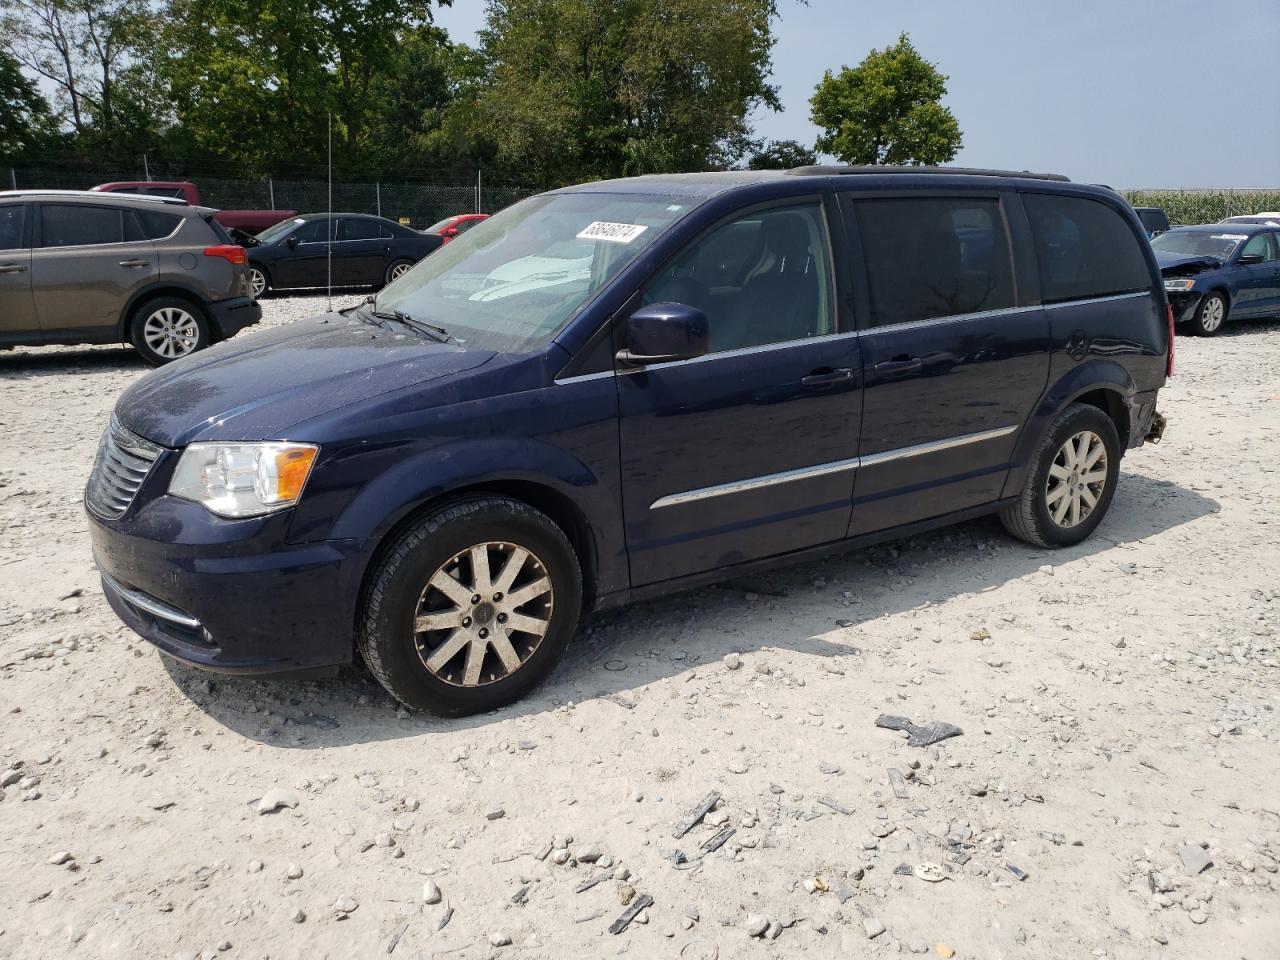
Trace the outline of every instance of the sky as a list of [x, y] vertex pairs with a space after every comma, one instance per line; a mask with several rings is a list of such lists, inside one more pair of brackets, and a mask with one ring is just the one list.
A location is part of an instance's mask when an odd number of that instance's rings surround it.
[[[782, 112], [760, 111], [754, 117], [756, 135], [769, 139], [795, 139], [811, 147], [819, 132], [809, 119], [809, 98], [825, 70], [856, 65], [870, 49], [888, 46], [906, 31], [919, 52], [949, 77], [946, 104], [956, 114], [965, 140], [954, 164], [1060, 173], [1079, 181], [1105, 183], [1118, 189], [1150, 187], [1280, 187], [1280, 0], [1072, 0], [1067, 4], [1036, 0], [898, 0], [891, 2], [852, 0], [780, 0], [772, 82], [779, 86]], [[455, 0], [452, 8], [436, 8], [435, 19], [458, 42], [472, 43], [484, 21], [482, 0]]]

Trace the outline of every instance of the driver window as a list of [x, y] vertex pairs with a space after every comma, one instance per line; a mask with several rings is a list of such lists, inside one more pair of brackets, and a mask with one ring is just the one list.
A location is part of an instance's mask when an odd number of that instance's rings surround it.
[[710, 353], [808, 338], [835, 333], [834, 308], [829, 251], [824, 215], [818, 203], [786, 207], [777, 207], [748, 214], [713, 229], [688, 247], [649, 284], [642, 294], [642, 303], [679, 302], [700, 309], [708, 317]]
[[332, 221], [325, 219], [317, 219], [305, 223], [297, 229], [293, 235], [297, 242], [304, 243], [324, 242], [326, 238], [326, 229]]
[[1251, 238], [1245, 245], [1240, 256], [1258, 256], [1264, 261], [1276, 259], [1268, 233], [1259, 233]]

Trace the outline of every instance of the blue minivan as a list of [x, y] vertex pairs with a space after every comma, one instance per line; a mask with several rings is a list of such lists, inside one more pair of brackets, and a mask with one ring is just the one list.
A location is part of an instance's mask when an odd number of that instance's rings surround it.
[[1161, 434], [1156, 398], [1172, 368], [1172, 328], [1161, 276], [1136, 214], [1116, 193], [1051, 175], [921, 168], [811, 167], [780, 171], [651, 176], [570, 187], [528, 199], [474, 227], [360, 306], [224, 343], [140, 379], [118, 400], [85, 492], [94, 550], [108, 602], [128, 625], [167, 654], [211, 670], [240, 674], [314, 673], [351, 662], [356, 651], [392, 695], [413, 707], [453, 716], [490, 709], [517, 699], [547, 675], [574, 635], [582, 613], [995, 512], [1014, 535], [1044, 548], [1078, 543], [1099, 525], [1115, 493], [1122, 454]]

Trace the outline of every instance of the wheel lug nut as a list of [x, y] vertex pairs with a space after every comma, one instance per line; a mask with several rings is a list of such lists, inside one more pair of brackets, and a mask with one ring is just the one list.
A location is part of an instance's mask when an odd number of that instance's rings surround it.
[[471, 617], [464, 617], [462, 620], [462, 627], [470, 627], [472, 623]]
[[471, 601], [472, 604], [475, 605], [479, 604], [483, 598], [478, 594], [472, 596]]
[[503, 598], [503, 594], [500, 592], [494, 594], [492, 598], [494, 602], [500, 602]]
[[505, 623], [508, 619], [506, 613], [499, 613], [496, 618], [499, 623]]
[[488, 629], [482, 629], [478, 632], [481, 639], [487, 638], [488, 634]]

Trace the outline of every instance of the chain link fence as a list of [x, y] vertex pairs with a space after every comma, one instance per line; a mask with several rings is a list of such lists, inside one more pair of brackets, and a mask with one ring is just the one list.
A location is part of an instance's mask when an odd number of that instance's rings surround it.
[[[332, 188], [332, 211], [375, 214], [422, 229], [451, 215], [475, 212], [493, 213], [538, 191], [526, 185], [498, 180], [486, 182], [482, 171], [472, 180], [445, 178], [424, 182], [334, 182], [331, 187], [325, 179], [251, 179], [209, 176], [163, 175], [152, 169], [151, 180], [189, 180], [197, 185], [205, 205], [220, 209], [259, 209], [292, 210], [304, 213], [329, 211]], [[60, 168], [19, 168], [0, 169], [0, 189], [49, 189], [82, 190], [106, 182], [142, 179], [138, 176], [114, 171], [88, 171]]]
[[[402, 179], [366, 182], [335, 181], [332, 186], [333, 211], [376, 214], [395, 220], [405, 220], [418, 230], [454, 214], [473, 212], [492, 213], [538, 191], [530, 185], [497, 179], [487, 180], [481, 170], [473, 178], [460, 179], [456, 173], [413, 181]], [[308, 213], [329, 210], [329, 184], [323, 177], [253, 178], [218, 176], [186, 176], [175, 171], [150, 168], [150, 179], [195, 181], [206, 204], [219, 209], [280, 209]], [[1230, 216], [1280, 210], [1280, 187], [1261, 189], [1205, 188], [1163, 189], [1127, 189], [1120, 192], [1133, 205], [1163, 208], [1173, 224], [1211, 224]], [[141, 171], [88, 171], [64, 168], [17, 168], [0, 169], [0, 189], [85, 189], [104, 182], [147, 178]]]
[[1172, 225], [1187, 225], [1216, 223], [1227, 217], [1252, 214], [1265, 211], [1280, 212], [1280, 188], [1262, 189], [1207, 189], [1135, 189], [1121, 191], [1122, 196], [1133, 206], [1156, 207], [1163, 209]]

